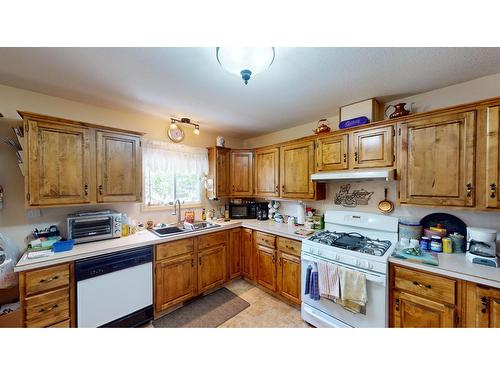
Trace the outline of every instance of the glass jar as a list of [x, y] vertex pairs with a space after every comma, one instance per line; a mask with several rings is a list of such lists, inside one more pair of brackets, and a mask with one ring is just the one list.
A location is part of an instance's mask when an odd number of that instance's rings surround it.
[[437, 236], [432, 236], [430, 247], [431, 251], [436, 252], [441, 252], [443, 251], [442, 246], [442, 241], [441, 237]]

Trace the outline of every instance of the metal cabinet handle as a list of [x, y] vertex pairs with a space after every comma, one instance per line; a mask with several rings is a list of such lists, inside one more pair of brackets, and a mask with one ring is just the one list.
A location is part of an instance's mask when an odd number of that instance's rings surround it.
[[84, 193], [87, 197], [88, 193], [88, 186], [87, 182], [84, 186]]
[[472, 195], [473, 186], [470, 182], [466, 184], [466, 187], [467, 197], [471, 197]]
[[274, 265], [275, 261], [275, 255], [272, 255], [272, 262]]
[[413, 281], [413, 284], [422, 288], [426, 288], [431, 289], [432, 287], [431, 285], [427, 285], [420, 283], [416, 281]]
[[482, 307], [481, 311], [483, 314], [487, 312], [488, 307], [489, 303], [489, 301], [488, 297], [483, 296], [482, 298], [481, 296], [481, 303]]
[[400, 312], [399, 311], [400, 307], [400, 302], [399, 298], [396, 298], [395, 301], [395, 307], [396, 311]]
[[279, 260], [279, 265], [282, 266], [282, 257], [280, 257]]
[[347, 155], [345, 152], [343, 155], [343, 162], [345, 163], [347, 160]]
[[41, 279], [40, 282], [41, 283], [49, 282], [55, 280], [56, 280], [60, 277], [57, 275], [50, 278], [46, 279]]
[[282, 191], [284, 194], [285, 190], [285, 185], [282, 185]]
[[58, 307], [58, 304], [56, 304], [52, 306], [47, 308], [41, 308], [39, 311], [39, 313], [47, 312], [52, 310]]
[[276, 193], [280, 192], [279, 191], [279, 185], [276, 185], [275, 190]]
[[354, 154], [355, 158], [355, 161], [358, 161], [358, 154], [357, 150]]
[[191, 266], [194, 267], [194, 259], [191, 259]]
[[102, 195], [103, 193], [103, 185], [99, 185], [98, 190], [99, 190], [99, 194]]
[[491, 198], [495, 198], [496, 194], [497, 187], [495, 183], [491, 183], [493, 184], [490, 184], [490, 196]]
[[202, 260], [200, 256], [199, 261], [199, 265], [202, 265]]

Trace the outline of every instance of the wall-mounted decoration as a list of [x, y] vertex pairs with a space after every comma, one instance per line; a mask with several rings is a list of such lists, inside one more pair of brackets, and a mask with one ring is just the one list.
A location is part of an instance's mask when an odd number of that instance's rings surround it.
[[337, 205], [341, 205], [345, 207], [355, 207], [359, 205], [368, 205], [369, 200], [372, 196], [374, 192], [369, 192], [364, 189], [358, 190], [354, 190], [350, 193], [350, 184], [346, 184], [341, 186], [339, 191], [335, 195], [334, 203]]

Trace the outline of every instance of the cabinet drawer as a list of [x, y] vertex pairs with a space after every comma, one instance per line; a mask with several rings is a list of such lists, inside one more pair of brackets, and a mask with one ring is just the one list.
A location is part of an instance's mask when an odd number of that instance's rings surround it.
[[186, 239], [177, 241], [160, 244], [156, 246], [156, 260], [162, 260], [167, 258], [171, 258], [176, 256], [189, 253], [194, 251], [194, 246], [192, 237], [191, 239]]
[[25, 298], [26, 327], [47, 327], [63, 321], [70, 318], [69, 288], [64, 288], [31, 297]]
[[260, 232], [255, 232], [255, 243], [262, 246], [268, 247], [274, 249], [276, 241], [276, 237], [272, 235]]
[[25, 295], [28, 296], [46, 291], [52, 289], [62, 287], [69, 285], [69, 279], [70, 275], [69, 264], [55, 266], [33, 271], [27, 271], [25, 275]]
[[301, 257], [300, 256], [301, 252], [301, 242], [293, 240], [280, 237], [278, 237], [277, 242], [278, 249], [282, 252]]
[[398, 267], [394, 267], [395, 284], [395, 288], [432, 299], [454, 305], [456, 301], [456, 281], [454, 280], [418, 271]]
[[227, 240], [226, 235], [226, 231], [222, 231], [216, 233], [200, 236], [198, 239], [198, 248], [199, 250], [215, 246], [221, 244], [225, 244]]

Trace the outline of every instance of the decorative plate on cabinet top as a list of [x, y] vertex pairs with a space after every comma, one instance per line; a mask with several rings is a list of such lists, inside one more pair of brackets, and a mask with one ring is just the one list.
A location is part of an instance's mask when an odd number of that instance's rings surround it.
[[182, 141], [184, 138], [185, 134], [183, 130], [179, 127], [173, 129], [168, 128], [167, 133], [168, 136], [172, 141], [177, 143]]

